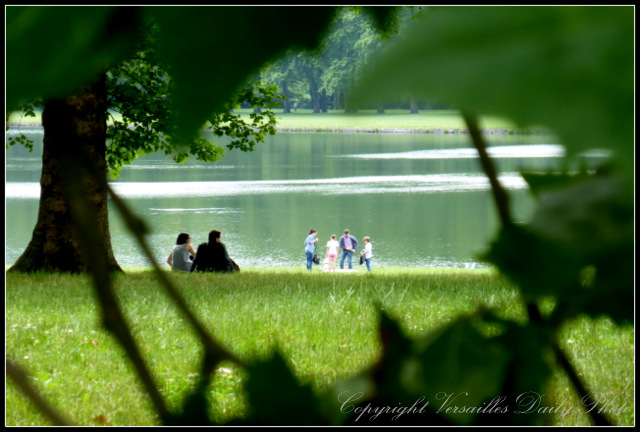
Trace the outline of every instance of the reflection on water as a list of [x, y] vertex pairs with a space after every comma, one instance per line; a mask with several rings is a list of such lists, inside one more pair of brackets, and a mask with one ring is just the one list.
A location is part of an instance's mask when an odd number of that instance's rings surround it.
[[[178, 164], [171, 160], [164, 161], [154, 161], [154, 163], [145, 163], [125, 166], [127, 170], [151, 170], [155, 169], [172, 170], [184, 170], [184, 165]], [[232, 169], [236, 168], [235, 166], [213, 165], [205, 167], [208, 169], [222, 170], [227, 169]]]
[[152, 212], [178, 212], [183, 213], [187, 212], [200, 213], [216, 214], [225, 213], [238, 213], [238, 211], [222, 208], [150, 208], [149, 211]]
[[[318, 253], [323, 257], [331, 233], [340, 236], [347, 227], [358, 240], [370, 235], [374, 249], [373, 267], [465, 267], [465, 263], [477, 261], [477, 256], [495, 236], [498, 224], [488, 182], [482, 173], [468, 137], [460, 135], [382, 134], [289, 134], [276, 135], [250, 153], [230, 151], [222, 161], [212, 165], [192, 160], [177, 165], [166, 155], [154, 155], [138, 159], [111, 183], [116, 193], [125, 198], [134, 212], [144, 218], [151, 231], [148, 240], [157, 260], [163, 264], [179, 232], [191, 233], [194, 245], [206, 241], [209, 229], [220, 229], [230, 254], [243, 267], [304, 266], [303, 242], [310, 227], [319, 231]], [[13, 147], [6, 152], [6, 265], [14, 263], [30, 240], [38, 210], [42, 133], [32, 135], [36, 145], [34, 153]], [[518, 172], [522, 169], [546, 169], [558, 166], [565, 151], [561, 146], [544, 142], [548, 137], [489, 137], [490, 153], [496, 162], [502, 183], [510, 194], [514, 217], [523, 222], [529, 218], [533, 208], [533, 199]], [[149, 265], [138, 252], [117, 213], [110, 209], [110, 224], [114, 254], [122, 266]]]
[[[305, 180], [217, 182], [129, 182], [112, 184], [114, 191], [119, 195], [126, 198], [163, 197], [183, 197], [234, 196], [252, 194], [270, 194], [311, 193], [321, 195], [405, 193], [463, 192], [489, 189], [489, 182], [485, 177], [478, 174], [458, 175], [437, 174], [433, 175], [350, 177], [329, 179]], [[39, 183], [19, 183], [7, 183], [5, 195], [9, 198], [38, 198], [40, 193]], [[520, 175], [500, 176], [501, 183], [508, 189], [525, 189], [526, 184]]]
[[[477, 151], [473, 148], [456, 148], [452, 149], [422, 150], [396, 153], [356, 154], [342, 156], [365, 159], [447, 159], [478, 158]], [[565, 154], [564, 147], [559, 145], [545, 144], [540, 144], [536, 145], [511, 145], [492, 147], [487, 148], [487, 153], [493, 158], [550, 158], [563, 157]]]

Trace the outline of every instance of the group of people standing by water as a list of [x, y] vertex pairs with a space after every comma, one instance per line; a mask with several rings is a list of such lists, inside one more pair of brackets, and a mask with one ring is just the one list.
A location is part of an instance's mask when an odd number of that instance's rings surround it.
[[[332, 235], [326, 245], [325, 259], [328, 261], [328, 272], [336, 272], [336, 263], [339, 250], [342, 250], [339, 263], [340, 269], [344, 269], [344, 261], [347, 259], [348, 269], [352, 269], [353, 263], [353, 256], [356, 252], [358, 245], [358, 239], [351, 235], [349, 230], [345, 229], [338, 242], [336, 239], [336, 235]], [[319, 241], [315, 228], [310, 230], [304, 243], [305, 247], [306, 261], [307, 270], [311, 271], [314, 263], [314, 257], [318, 255], [315, 252], [316, 243]], [[366, 236], [362, 239], [365, 245], [360, 254], [361, 259], [360, 264], [365, 263], [368, 271], [371, 271], [372, 246], [370, 237]], [[315, 263], [319, 265], [319, 259]]]

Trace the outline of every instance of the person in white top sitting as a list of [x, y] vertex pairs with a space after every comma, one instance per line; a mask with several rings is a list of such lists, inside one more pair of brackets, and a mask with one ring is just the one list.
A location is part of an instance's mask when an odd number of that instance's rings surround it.
[[191, 244], [191, 238], [189, 234], [185, 233], [180, 233], [177, 239], [176, 244], [173, 249], [167, 260], [167, 262], [171, 268], [175, 271], [190, 272], [192, 263], [192, 257], [197, 254]]

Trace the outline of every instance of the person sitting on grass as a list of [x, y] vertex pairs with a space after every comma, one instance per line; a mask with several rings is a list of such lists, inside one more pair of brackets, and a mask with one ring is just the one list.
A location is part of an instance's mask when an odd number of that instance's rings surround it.
[[198, 247], [194, 261], [191, 267], [191, 272], [197, 271], [212, 272], [226, 272], [231, 273], [239, 271], [239, 267], [228, 255], [225, 245], [221, 241], [221, 232], [217, 230], [213, 230], [209, 232], [208, 243], [201, 243]]
[[171, 268], [175, 271], [190, 272], [193, 258], [196, 254], [191, 244], [191, 236], [187, 233], [180, 233], [177, 239], [176, 244], [168, 257], [167, 262]]

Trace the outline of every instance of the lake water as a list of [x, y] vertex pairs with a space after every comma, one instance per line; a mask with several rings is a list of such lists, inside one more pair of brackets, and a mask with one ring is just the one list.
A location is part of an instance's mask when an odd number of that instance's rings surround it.
[[[206, 241], [209, 229], [221, 230], [230, 255], [242, 267], [305, 266], [303, 242], [310, 228], [318, 229], [318, 252], [322, 257], [331, 234], [339, 238], [346, 227], [360, 241], [359, 250], [364, 236], [371, 237], [374, 256], [372, 267], [463, 267], [474, 261], [497, 232], [498, 220], [488, 184], [467, 135], [395, 134], [281, 133], [260, 144], [252, 154], [232, 151], [216, 165], [191, 161], [178, 165], [164, 155], [147, 156], [124, 168], [119, 178], [113, 181], [114, 188], [138, 214], [145, 218], [152, 230], [149, 240], [157, 260], [164, 263], [179, 233], [190, 232], [194, 246]], [[6, 151], [6, 265], [13, 265], [29, 242], [37, 218], [41, 161], [42, 129], [28, 129], [36, 148], [32, 154], [17, 146]], [[511, 196], [514, 219], [525, 221], [531, 216], [534, 201], [518, 172], [522, 169], [546, 169], [558, 166], [565, 149], [544, 136], [491, 136], [487, 138], [503, 184]], [[114, 254], [121, 266], [144, 266], [150, 264], [141, 255], [117, 214], [112, 210], [110, 218]]]

